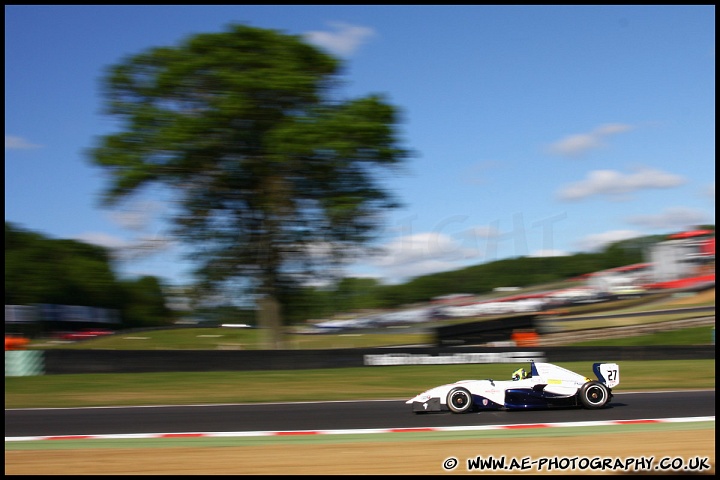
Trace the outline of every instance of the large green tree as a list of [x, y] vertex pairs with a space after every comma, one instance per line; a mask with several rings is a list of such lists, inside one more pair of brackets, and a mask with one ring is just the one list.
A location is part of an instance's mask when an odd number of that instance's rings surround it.
[[109, 182], [102, 198], [110, 206], [151, 184], [167, 185], [174, 197], [173, 233], [191, 246], [199, 280], [211, 292], [231, 283], [258, 297], [261, 306], [260, 324], [273, 333], [270, 346], [279, 347], [282, 309], [278, 302], [280, 292], [321, 268], [328, 272], [358, 245], [366, 244], [378, 229], [381, 211], [398, 205], [384, 183], [385, 174], [402, 164], [410, 152], [400, 147], [397, 128], [399, 111], [378, 94], [345, 100], [339, 93], [340, 61], [294, 36], [276, 31], [231, 24], [224, 32], [194, 35], [177, 46], [150, 49], [111, 66], [103, 82], [107, 112], [120, 121], [119, 132], [101, 137], [89, 153], [92, 162], [106, 170]]
[[5, 221], [5, 305], [28, 305], [40, 303], [79, 305], [108, 308], [117, 308], [121, 305], [116, 296], [119, 286], [113, 271], [109, 252], [101, 247], [73, 240], [52, 239]]

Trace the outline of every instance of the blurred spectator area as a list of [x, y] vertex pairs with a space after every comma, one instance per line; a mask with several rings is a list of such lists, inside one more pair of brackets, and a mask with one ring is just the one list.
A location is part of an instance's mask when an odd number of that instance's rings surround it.
[[119, 312], [115, 310], [95, 307], [43, 304], [38, 305], [5, 305], [5, 322], [6, 344], [8, 335], [30, 338], [45, 337], [56, 337], [60, 335], [68, 336], [68, 339], [78, 339], [113, 333], [121, 324]]

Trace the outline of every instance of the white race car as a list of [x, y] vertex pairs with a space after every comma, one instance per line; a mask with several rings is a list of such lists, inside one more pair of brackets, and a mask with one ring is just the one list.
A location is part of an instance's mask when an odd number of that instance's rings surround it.
[[612, 389], [620, 383], [619, 366], [614, 363], [593, 363], [593, 371], [598, 380], [593, 380], [554, 364], [531, 361], [529, 374], [522, 367], [513, 373], [512, 380], [498, 381], [490, 379], [484, 380], [465, 380], [432, 388], [407, 401], [415, 413], [447, 411], [455, 413], [464, 413], [489, 409], [535, 409], [555, 407], [584, 407], [588, 409], [596, 409], [604, 407], [612, 397]]

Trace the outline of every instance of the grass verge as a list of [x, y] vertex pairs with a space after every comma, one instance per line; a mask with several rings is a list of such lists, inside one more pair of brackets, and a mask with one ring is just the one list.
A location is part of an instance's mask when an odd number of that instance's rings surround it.
[[[306, 401], [409, 398], [431, 387], [464, 379], [507, 379], [519, 365], [505, 364], [385, 366], [331, 369], [251, 372], [246, 371], [170, 373], [52, 375], [28, 377], [7, 377], [5, 383], [5, 408], [15, 408], [118, 406], [168, 404], [174, 405]], [[621, 382], [615, 392], [657, 389], [715, 389], [715, 360], [619, 361]], [[561, 366], [592, 378], [592, 362], [557, 362]]]

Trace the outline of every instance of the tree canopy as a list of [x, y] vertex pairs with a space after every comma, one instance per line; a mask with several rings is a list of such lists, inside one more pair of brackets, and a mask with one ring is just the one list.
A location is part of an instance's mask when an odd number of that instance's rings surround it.
[[167, 306], [161, 282], [155, 277], [143, 277], [136, 279], [118, 279], [114, 271], [112, 257], [106, 248], [74, 240], [49, 238], [41, 234], [26, 230], [9, 222], [5, 222], [5, 305], [26, 305], [49, 304], [95, 307], [114, 310], [120, 313], [123, 328], [168, 325], [173, 323], [175, 315]]
[[110, 256], [104, 248], [72, 240], [64, 240], [50, 239], [38, 233], [27, 231], [11, 223], [5, 222], [5, 305], [28, 305], [38, 303], [81, 305], [109, 308], [119, 308], [120, 304], [115, 293], [119, 286], [112, 269]]
[[271, 30], [232, 24], [225, 32], [194, 35], [177, 46], [153, 48], [127, 58], [109, 68], [103, 81], [106, 112], [120, 121], [118, 132], [102, 136], [89, 152], [91, 162], [105, 170], [108, 182], [103, 194], [104, 205], [112, 206], [152, 183], [167, 186], [172, 193], [175, 209], [172, 233], [193, 247], [198, 277], [210, 293], [232, 283], [263, 300], [261, 320], [274, 334], [270, 342], [280, 345], [281, 306], [277, 304], [281, 293], [317, 272], [329, 273], [359, 246], [367, 243], [378, 229], [382, 211], [397, 206], [397, 201], [384, 184], [384, 174], [394, 171], [411, 153], [400, 146], [398, 132], [398, 110], [378, 94], [345, 100], [338, 94], [340, 61], [294, 36]]

